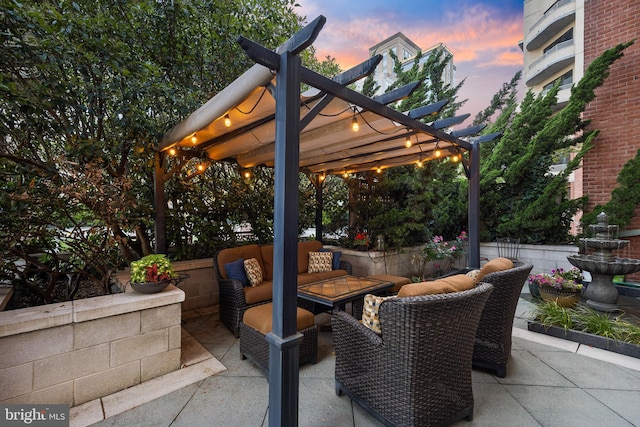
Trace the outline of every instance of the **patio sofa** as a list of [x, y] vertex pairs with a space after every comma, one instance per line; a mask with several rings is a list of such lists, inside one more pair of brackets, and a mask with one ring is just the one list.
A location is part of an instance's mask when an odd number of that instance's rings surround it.
[[[268, 303], [272, 301], [274, 263], [273, 262], [273, 245], [263, 245], [252, 244], [220, 250], [216, 255], [214, 265], [219, 286], [220, 300], [220, 320], [238, 337], [244, 312], [249, 308]], [[352, 270], [351, 264], [347, 261], [340, 261], [340, 252], [331, 252], [323, 248], [321, 241], [302, 241], [298, 243], [298, 266], [297, 286], [350, 274]], [[244, 269], [242, 265], [244, 260], [255, 259], [262, 279], [259, 284], [252, 286], [241, 279]], [[315, 268], [310, 272], [309, 265], [310, 253], [324, 252], [331, 253], [331, 269]]]

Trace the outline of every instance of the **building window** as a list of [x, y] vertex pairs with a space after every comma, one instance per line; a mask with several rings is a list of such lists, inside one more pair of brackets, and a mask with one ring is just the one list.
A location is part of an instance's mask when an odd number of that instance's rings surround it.
[[561, 43], [569, 40], [573, 40], [573, 28], [571, 28], [553, 42], [543, 50], [543, 53], [546, 53], [557, 45]]
[[545, 92], [551, 89], [555, 83], [556, 81], [560, 80], [560, 87], [571, 85], [573, 82], [573, 70], [570, 70], [564, 74], [553, 81], [549, 83], [543, 87], [543, 92]]
[[405, 60], [411, 57], [412, 56], [410, 52], [405, 49], [403, 49], [403, 60]]

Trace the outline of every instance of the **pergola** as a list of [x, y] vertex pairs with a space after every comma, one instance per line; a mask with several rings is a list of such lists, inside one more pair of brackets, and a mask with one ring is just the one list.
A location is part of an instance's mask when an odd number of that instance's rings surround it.
[[[420, 120], [438, 112], [446, 101], [405, 112], [398, 112], [387, 105], [410, 95], [420, 83], [414, 83], [372, 99], [346, 87], [371, 73], [381, 59], [379, 55], [331, 79], [303, 67], [298, 54], [313, 43], [326, 19], [321, 15], [273, 52], [241, 36], [238, 42], [256, 64], [165, 135], [157, 148], [155, 176], [157, 253], [165, 252], [164, 189], [167, 156], [178, 155], [184, 159], [199, 158], [206, 161], [235, 160], [241, 168], [248, 169], [260, 165], [273, 166], [275, 170], [273, 309], [273, 332], [267, 336], [270, 346], [269, 387], [269, 425], [297, 425], [298, 401], [298, 347], [301, 335], [296, 333], [298, 188], [299, 171], [304, 171], [315, 180], [317, 190], [327, 174], [346, 174], [383, 169], [457, 155], [469, 180], [469, 265], [479, 267], [478, 205], [479, 191], [479, 143], [497, 138], [498, 133], [465, 140], [481, 131], [484, 125], [451, 132], [444, 130], [463, 121], [468, 115], [424, 123]], [[301, 94], [300, 83], [305, 83], [312, 88]], [[316, 219], [317, 235], [321, 236], [321, 222]], [[355, 123], [360, 129], [354, 132]]]

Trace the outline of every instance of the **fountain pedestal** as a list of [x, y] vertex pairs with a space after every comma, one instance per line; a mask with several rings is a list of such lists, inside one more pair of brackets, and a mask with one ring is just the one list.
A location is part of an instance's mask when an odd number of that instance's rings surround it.
[[595, 249], [595, 253], [588, 255], [572, 255], [567, 257], [568, 261], [574, 266], [582, 270], [590, 272], [592, 279], [584, 292], [587, 306], [599, 311], [608, 312], [617, 311], [618, 290], [613, 283], [613, 277], [617, 275], [625, 275], [640, 271], [640, 260], [625, 258], [618, 258], [613, 255], [613, 250], [618, 250], [627, 246], [629, 241], [615, 238], [618, 230], [618, 225], [609, 225], [607, 215], [603, 212], [598, 215], [598, 224], [590, 226], [595, 233], [595, 238], [580, 239], [587, 248]]

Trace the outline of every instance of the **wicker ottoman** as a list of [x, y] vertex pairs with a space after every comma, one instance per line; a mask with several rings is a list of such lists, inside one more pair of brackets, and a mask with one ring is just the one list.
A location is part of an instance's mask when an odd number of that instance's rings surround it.
[[[242, 360], [247, 358], [262, 369], [266, 373], [268, 373], [269, 361], [269, 345], [264, 336], [272, 330], [272, 303], [267, 303], [259, 306], [253, 307], [245, 311], [242, 322], [240, 325], [240, 351]], [[297, 330], [304, 336], [299, 348], [299, 363], [311, 362], [314, 365], [317, 361], [317, 352], [318, 334], [314, 316], [310, 311], [297, 307]]]

